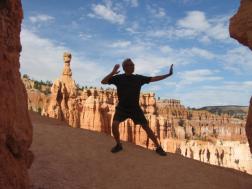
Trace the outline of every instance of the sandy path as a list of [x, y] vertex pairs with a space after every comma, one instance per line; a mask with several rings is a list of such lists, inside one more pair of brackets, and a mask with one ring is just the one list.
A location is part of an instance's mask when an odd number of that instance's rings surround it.
[[165, 157], [161, 157], [157, 155], [152, 151], [139, 147], [129, 143], [123, 143], [125, 150], [117, 154], [112, 154], [109, 149], [114, 145], [114, 141], [112, 137], [102, 133], [93, 132], [81, 129], [75, 129], [67, 127], [64, 123], [52, 119], [41, 117], [32, 112], [31, 116], [34, 127], [34, 135], [32, 149], [35, 155], [35, 160], [29, 172], [32, 184], [32, 188], [37, 189], [155, 189], [227, 189], [252, 189], [252, 176], [238, 171], [206, 164], [174, 154], [169, 154]]

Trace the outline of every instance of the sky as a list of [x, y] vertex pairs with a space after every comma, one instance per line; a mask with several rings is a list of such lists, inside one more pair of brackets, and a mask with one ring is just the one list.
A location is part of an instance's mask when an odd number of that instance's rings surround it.
[[[124, 59], [131, 58], [135, 64], [135, 74], [153, 76], [167, 74], [171, 65], [174, 64], [174, 74], [164, 80], [147, 84], [142, 87], [142, 92], [155, 92], [155, 98], [180, 100], [182, 105], [189, 107], [197, 107], [223, 105], [238, 105], [247, 106], [252, 92], [252, 53], [248, 48], [241, 45], [235, 40], [229, 37], [229, 20], [236, 12], [239, 6], [240, 0], [113, 0], [66, 0], [62, 1], [56, 0], [22, 0], [24, 18], [22, 23], [21, 38], [22, 50], [20, 59], [21, 65], [21, 74], [27, 74], [35, 80], [54, 81], [60, 76], [63, 68], [63, 53], [67, 51], [72, 53], [71, 67], [74, 79], [80, 86], [107, 87], [114, 88], [114, 85], [102, 85], [100, 81], [111, 72], [115, 64], [121, 64]], [[119, 73], [123, 73], [122, 67]]]

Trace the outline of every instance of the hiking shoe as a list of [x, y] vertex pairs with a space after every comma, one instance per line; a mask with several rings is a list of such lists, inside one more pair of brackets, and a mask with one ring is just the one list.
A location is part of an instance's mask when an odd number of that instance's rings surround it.
[[112, 153], [116, 153], [122, 150], [123, 150], [123, 148], [121, 144], [116, 144], [116, 146], [114, 146], [111, 150]]
[[160, 146], [156, 148], [156, 153], [160, 155], [161, 156], [166, 156], [167, 154], [166, 153], [161, 146]]

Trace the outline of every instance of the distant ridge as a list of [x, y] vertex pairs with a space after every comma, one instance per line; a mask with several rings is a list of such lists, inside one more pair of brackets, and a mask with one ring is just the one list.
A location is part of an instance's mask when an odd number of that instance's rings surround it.
[[232, 116], [237, 117], [237, 118], [246, 116], [248, 112], [248, 106], [231, 105], [225, 105], [221, 106], [207, 106], [197, 109], [200, 110], [205, 110], [215, 114], [228, 114]]

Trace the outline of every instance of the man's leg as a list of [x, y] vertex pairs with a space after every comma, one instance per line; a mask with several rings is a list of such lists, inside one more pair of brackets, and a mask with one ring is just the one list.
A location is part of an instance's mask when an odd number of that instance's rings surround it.
[[113, 119], [112, 127], [112, 131], [114, 138], [116, 142], [116, 144], [111, 150], [112, 153], [116, 153], [122, 150], [123, 148], [121, 143], [120, 142], [120, 138], [119, 127], [120, 121], [114, 120]]
[[112, 132], [115, 140], [117, 144], [120, 144], [120, 139], [119, 126], [120, 122], [116, 120], [113, 120], [112, 127]]
[[113, 118], [112, 127], [112, 131], [114, 138], [116, 142], [116, 146], [114, 146], [111, 150], [112, 153], [116, 153], [122, 150], [123, 149], [120, 140], [119, 126], [120, 122], [123, 122], [128, 116], [126, 112], [121, 108], [120, 107], [116, 107], [116, 110]]
[[140, 124], [142, 127], [146, 132], [148, 137], [152, 140], [156, 147], [156, 151], [159, 155], [164, 156], [166, 155], [166, 153], [162, 148], [158, 141], [156, 135], [155, 137], [154, 133], [148, 125], [148, 122], [141, 108], [137, 106], [135, 110], [131, 112], [130, 118], [134, 121], [135, 124]]
[[154, 134], [154, 133], [150, 128], [148, 125], [148, 123], [143, 123], [145, 124], [141, 124], [143, 128], [146, 132], [148, 136], [154, 143], [156, 147], [156, 153], [160, 155], [161, 156], [166, 156], [166, 153], [158, 142], [157, 138]]
[[152, 140], [156, 147], [159, 147], [160, 145], [158, 142], [158, 141], [154, 133], [150, 128], [148, 125], [148, 123], [144, 124], [142, 124], [142, 128], [144, 129], [147, 134], [148, 137]]

